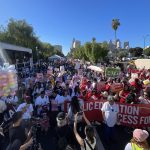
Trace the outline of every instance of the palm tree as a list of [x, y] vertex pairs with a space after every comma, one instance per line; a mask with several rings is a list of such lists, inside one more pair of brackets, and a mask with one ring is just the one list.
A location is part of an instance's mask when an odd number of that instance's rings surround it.
[[92, 39], [92, 43], [95, 43], [96, 42], [96, 38], [94, 36]]
[[112, 22], [112, 27], [115, 32], [115, 43], [117, 39], [116, 32], [117, 30], [120, 25], [120, 23], [119, 19], [113, 19]]

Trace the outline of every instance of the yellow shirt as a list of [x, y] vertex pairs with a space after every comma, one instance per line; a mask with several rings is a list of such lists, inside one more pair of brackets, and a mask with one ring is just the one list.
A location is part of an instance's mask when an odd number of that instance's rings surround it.
[[132, 147], [132, 150], [145, 150], [142, 148], [138, 147], [135, 143], [131, 143]]

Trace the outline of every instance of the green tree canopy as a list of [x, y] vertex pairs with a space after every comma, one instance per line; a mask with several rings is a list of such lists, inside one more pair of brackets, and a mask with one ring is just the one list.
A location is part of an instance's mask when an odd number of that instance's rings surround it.
[[73, 53], [72, 50], [69, 54], [69, 55], [74, 57], [76, 59], [81, 59], [86, 60], [91, 62], [96, 63], [99, 61], [103, 61], [106, 56], [107, 56], [108, 52], [108, 47], [106, 43], [98, 43], [97, 44], [96, 39], [94, 39], [93, 37], [92, 42], [87, 42], [82, 46], [80, 48], [74, 49]]
[[143, 51], [146, 56], [150, 56], [150, 47], [145, 49], [143, 50], [145, 51]]
[[132, 55], [134, 57], [140, 57], [143, 53], [143, 49], [140, 47], [136, 47], [134, 48], [130, 48], [129, 51]]
[[119, 19], [113, 19], [112, 22], [112, 27], [115, 32], [115, 42], [117, 39], [117, 35], [116, 34], [117, 30], [120, 25], [120, 23]]
[[117, 57], [119, 57], [121, 60], [123, 57], [127, 57], [128, 56], [128, 52], [125, 50], [120, 50], [116, 53]]
[[8, 23], [7, 27], [5, 27], [1, 26], [0, 31], [0, 41], [16, 45], [25, 47], [30, 48], [32, 49], [33, 55], [34, 60], [37, 60], [39, 54], [39, 50], [41, 52], [40, 56], [42, 56], [42, 58], [46, 58], [54, 54], [58, 54], [62, 56], [63, 54], [57, 50], [54, 50], [54, 48], [51, 44], [47, 43], [45, 43], [39, 40], [39, 39], [36, 35], [34, 31], [33, 27], [24, 20], [18, 20], [10, 19]]

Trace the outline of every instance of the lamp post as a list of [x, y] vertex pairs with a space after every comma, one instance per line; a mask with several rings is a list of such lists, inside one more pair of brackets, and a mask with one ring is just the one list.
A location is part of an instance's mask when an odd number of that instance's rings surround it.
[[147, 35], [143, 36], [144, 42], [144, 50], [146, 45], [146, 40], [149, 35], [148, 33]]
[[37, 61], [38, 63], [39, 56], [38, 51], [38, 47], [36, 45], [36, 51]]

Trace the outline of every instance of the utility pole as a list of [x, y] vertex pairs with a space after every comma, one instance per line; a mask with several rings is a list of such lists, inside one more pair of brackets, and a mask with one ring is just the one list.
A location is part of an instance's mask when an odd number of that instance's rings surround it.
[[146, 46], [146, 40], [149, 35], [148, 33], [147, 35], [143, 36], [144, 42], [144, 50]]

